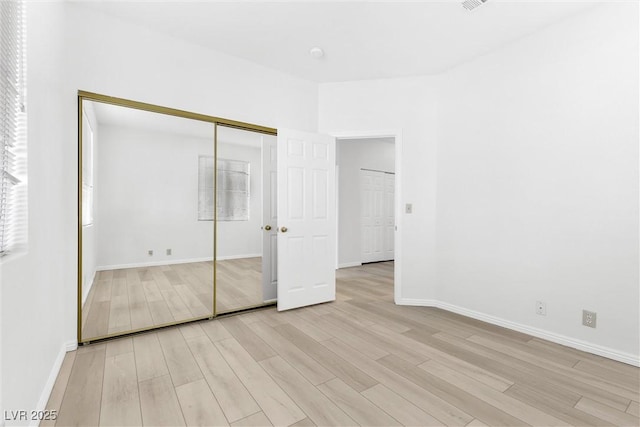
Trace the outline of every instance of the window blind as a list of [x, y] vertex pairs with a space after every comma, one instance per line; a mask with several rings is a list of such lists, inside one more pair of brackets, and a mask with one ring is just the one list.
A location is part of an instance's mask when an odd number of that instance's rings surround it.
[[198, 179], [198, 220], [203, 221], [213, 221], [214, 217], [214, 160], [213, 156], [199, 156]]
[[249, 178], [250, 166], [249, 162], [235, 160], [218, 159], [217, 166], [217, 216], [218, 221], [249, 221], [249, 216], [250, 184]]
[[[249, 221], [250, 183], [250, 163], [243, 161], [223, 159], [217, 159], [217, 180], [216, 205], [218, 221]], [[212, 156], [199, 156], [199, 191], [198, 220], [206, 221], [214, 219], [214, 160]]]
[[25, 106], [26, 88], [25, 49], [26, 41], [25, 6], [23, 0], [1, 0], [0, 5], [0, 163], [1, 168], [0, 185], [0, 256], [4, 256], [21, 248], [26, 244], [27, 231], [26, 158], [26, 119]]

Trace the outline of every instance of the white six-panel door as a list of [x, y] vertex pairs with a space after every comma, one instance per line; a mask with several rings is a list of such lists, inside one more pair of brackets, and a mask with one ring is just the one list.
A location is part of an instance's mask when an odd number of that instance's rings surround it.
[[263, 236], [262, 243], [262, 279], [263, 301], [269, 301], [277, 298], [277, 210], [277, 142], [275, 137], [269, 136], [264, 136], [262, 146], [262, 178], [263, 214], [262, 225]]
[[362, 169], [360, 173], [361, 189], [361, 237], [362, 263], [385, 261], [394, 259], [394, 237], [395, 229], [394, 198], [395, 176], [389, 173]]
[[395, 174], [385, 173], [384, 176], [385, 183], [384, 184], [384, 228], [383, 251], [383, 261], [394, 260], [395, 223]]
[[278, 153], [277, 163], [278, 177], [277, 201], [279, 231], [277, 244], [278, 258], [278, 279], [277, 283], [278, 311], [335, 300], [336, 219], [335, 214], [335, 141], [333, 137], [285, 129], [278, 129], [277, 149]]
[[384, 257], [384, 184], [384, 174], [379, 172], [366, 170], [361, 170], [361, 217], [362, 231], [361, 235], [362, 241], [362, 263], [371, 262], [382, 261]]

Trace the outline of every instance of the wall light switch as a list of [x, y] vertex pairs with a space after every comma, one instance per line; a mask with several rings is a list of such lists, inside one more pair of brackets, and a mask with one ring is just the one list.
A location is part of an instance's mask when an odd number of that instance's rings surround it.
[[411, 203], [407, 203], [405, 206], [405, 213], [408, 214], [412, 214], [412, 205]]

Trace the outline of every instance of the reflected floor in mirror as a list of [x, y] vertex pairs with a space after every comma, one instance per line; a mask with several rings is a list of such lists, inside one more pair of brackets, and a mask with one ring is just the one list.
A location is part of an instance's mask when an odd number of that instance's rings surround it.
[[[93, 285], [83, 309], [83, 338], [86, 339], [192, 319], [212, 314], [213, 294], [212, 285], [213, 265], [211, 261], [191, 263], [101, 271], [97, 273]], [[262, 303], [261, 257], [217, 261], [217, 296], [218, 312], [237, 310]]]
[[191, 319], [212, 314], [213, 296], [212, 284], [213, 270], [212, 262], [193, 263], [101, 271], [97, 273], [93, 285], [83, 309], [83, 338], [85, 339]]
[[217, 292], [216, 298], [217, 308], [217, 313], [223, 313], [257, 305], [263, 303], [262, 276], [262, 257], [247, 258], [217, 261], [217, 278], [216, 282]]

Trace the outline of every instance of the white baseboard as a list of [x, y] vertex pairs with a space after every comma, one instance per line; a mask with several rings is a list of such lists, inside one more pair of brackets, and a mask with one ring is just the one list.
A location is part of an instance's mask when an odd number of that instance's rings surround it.
[[83, 291], [82, 301], [83, 307], [86, 300], [93, 285], [97, 271], [95, 269], [91, 278], [88, 282], [89, 286], [85, 286], [85, 284], [84, 283], [82, 289]]
[[[212, 261], [214, 257], [205, 257], [203, 258], [175, 259], [174, 260], [168, 259], [159, 261], [134, 263], [99, 266], [95, 270], [100, 271], [124, 269], [133, 268], [150, 267], [168, 265], [202, 262]], [[244, 254], [240, 255], [222, 256], [217, 257], [218, 261], [227, 260], [249, 258], [261, 257], [263, 254]]]
[[159, 261], [122, 264], [99, 266], [95, 269], [98, 271], [112, 270], [132, 268], [148, 267], [168, 265], [201, 262], [211, 261], [214, 259], [211, 257], [205, 257], [203, 258], [177, 259], [171, 260], [168, 259]]
[[400, 305], [415, 306], [438, 307], [438, 301], [434, 300], [420, 299], [400, 298], [395, 300], [395, 304]]
[[402, 298], [395, 303], [401, 305], [436, 307], [448, 311], [492, 324], [527, 334], [542, 339], [590, 353], [635, 366], [640, 367], [640, 358], [636, 355], [620, 351], [563, 335], [537, 328], [504, 319], [473, 310], [436, 300], [430, 300]]
[[348, 262], [350, 263], [346, 263], [338, 264], [338, 269], [354, 267], [360, 266], [363, 264], [360, 262]]
[[[66, 353], [77, 349], [77, 342], [71, 341], [62, 345], [53, 365], [38, 402], [36, 410], [41, 411], [45, 410], [52, 391], [66, 354]], [[29, 424], [32, 426], [38, 426], [40, 421], [34, 420]]]
[[240, 255], [222, 256], [218, 256], [217, 259], [218, 261], [227, 260], [239, 259], [248, 258], [253, 258], [262, 257], [262, 256], [261, 252], [257, 254], [246, 254]]

